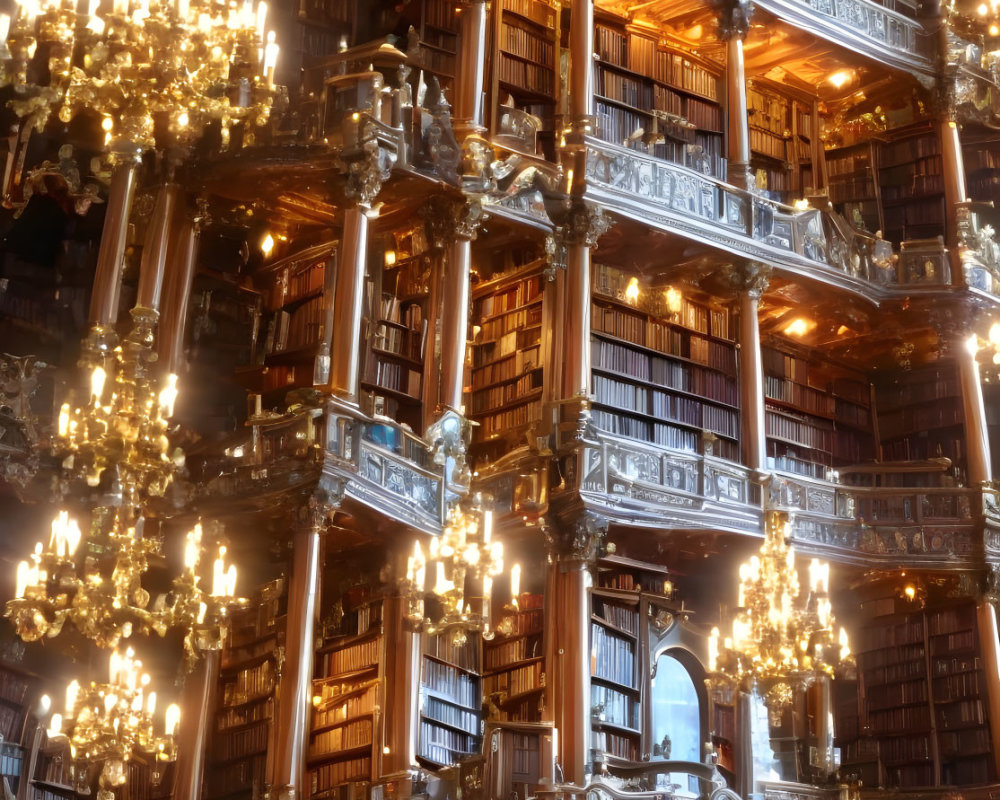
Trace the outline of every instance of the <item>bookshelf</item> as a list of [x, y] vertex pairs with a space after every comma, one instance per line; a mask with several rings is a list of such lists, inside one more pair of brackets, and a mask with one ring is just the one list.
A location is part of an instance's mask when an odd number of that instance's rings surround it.
[[829, 195], [835, 209], [856, 229], [873, 233], [884, 229], [879, 193], [880, 188], [876, 180], [874, 148], [872, 142], [861, 142], [851, 145], [827, 150], [825, 154], [829, 181]]
[[50, 741], [43, 730], [39, 730], [36, 740], [37, 744], [37, 751], [34, 756], [34, 773], [29, 782], [30, 792], [25, 796], [35, 800], [69, 800], [77, 796], [72, 763], [68, 742], [58, 740]]
[[312, 723], [307, 756], [308, 784], [312, 798], [334, 795], [346, 782], [368, 784], [377, 774], [380, 756], [377, 746], [379, 740], [380, 710], [384, 705], [383, 692], [384, 639], [381, 597], [365, 600], [345, 614], [337, 632], [329, 636], [317, 652], [316, 661], [317, 676], [314, 681]]
[[884, 461], [921, 460], [944, 457], [951, 460], [958, 483], [964, 484], [965, 451], [964, 412], [957, 366], [953, 363], [944, 362], [921, 367], [875, 383], [875, 393], [881, 454]]
[[554, 145], [557, 75], [557, 66], [559, 57], [558, 10], [542, 0], [500, 0], [494, 7], [494, 39], [496, 50], [493, 62], [493, 130], [497, 130], [497, 120], [503, 108], [513, 108], [532, 114], [538, 119], [539, 131], [545, 151], [549, 153]]
[[597, 264], [593, 270], [591, 325], [592, 334], [593, 418], [596, 425], [606, 431], [678, 450], [698, 452], [702, 431], [709, 431], [719, 438], [715, 445], [715, 454], [736, 462], [739, 458], [739, 404], [735, 373], [735, 347], [729, 310], [715, 303], [694, 301], [673, 290], [638, 290], [638, 277], [615, 267]]
[[368, 395], [372, 414], [391, 416], [419, 431], [427, 326], [426, 307], [430, 269], [426, 241], [422, 232], [410, 231], [395, 235], [382, 256], [382, 269], [370, 269], [371, 278], [368, 283], [368, 312], [365, 323], [368, 346], [360, 384]]
[[879, 159], [879, 179], [884, 222], [884, 235], [887, 240], [897, 242], [909, 239], [932, 238], [944, 234], [945, 214], [941, 148], [936, 133], [926, 126], [917, 126], [900, 131], [893, 140], [881, 145]]
[[709, 65], [693, 54], [663, 45], [654, 32], [626, 25], [623, 19], [601, 14], [595, 26], [595, 110], [598, 136], [615, 144], [642, 147], [657, 157], [682, 164], [697, 165], [698, 147], [705, 158], [699, 168], [718, 178], [725, 178], [725, 162], [723, 141], [724, 117], [719, 101], [719, 76]]
[[417, 759], [433, 769], [453, 764], [479, 751], [482, 733], [481, 653], [479, 636], [471, 636], [461, 645], [455, 645], [447, 634], [422, 637], [423, 651], [421, 663], [420, 704]]
[[423, 0], [420, 27], [419, 62], [421, 67], [437, 76], [442, 89], [450, 90], [454, 85], [457, 66], [458, 40], [458, 20], [454, 10], [454, 4], [445, 0]]
[[497, 719], [507, 722], [541, 722], [544, 686], [544, 665], [543, 595], [523, 593], [518, 599], [518, 608], [506, 607], [496, 627], [497, 632], [492, 640], [483, 642], [483, 699], [499, 711]]
[[838, 737], [845, 774], [855, 774], [865, 785], [904, 789], [979, 785], [994, 782], [996, 773], [989, 724], [986, 718], [985, 677], [980, 656], [976, 608], [971, 602], [924, 610], [893, 596], [872, 599], [861, 604], [868, 618], [861, 629], [857, 647], [858, 678], [852, 706], [850, 685], [840, 687], [836, 704]]
[[813, 151], [812, 146], [818, 133], [814, 131], [814, 122], [812, 105], [814, 101], [807, 103], [797, 99], [791, 101], [792, 143], [791, 152], [793, 164], [796, 168], [793, 189], [796, 197], [805, 197], [815, 185], [814, 176], [821, 167], [813, 163]]
[[477, 442], [487, 443], [512, 429], [525, 428], [540, 420], [544, 370], [542, 352], [543, 295], [547, 282], [542, 274], [544, 263], [539, 259], [520, 264], [515, 260], [474, 289], [472, 295], [472, 316], [473, 332], [471, 381], [467, 409], [470, 418], [479, 423], [475, 434]]
[[797, 161], [795, 144], [791, 132], [791, 103], [789, 99], [759, 82], [748, 82], [747, 92], [748, 125], [751, 153], [751, 166], [756, 173], [758, 189], [774, 200], [787, 203], [791, 198], [798, 171], [794, 167]]
[[970, 198], [980, 202], [993, 202], [1000, 205], [1000, 141], [992, 133], [985, 137], [978, 137], [974, 144], [967, 141], [969, 137], [963, 136], [963, 161], [966, 173], [967, 190]]
[[0, 736], [3, 742], [19, 744], [25, 741], [25, 729], [29, 705], [34, 699], [33, 695], [36, 688], [36, 679], [27, 673], [11, 665], [0, 663]]
[[219, 697], [209, 749], [206, 777], [205, 796], [215, 800], [258, 797], [269, 779], [269, 748], [275, 716], [275, 690], [277, 685], [279, 649], [284, 641], [284, 617], [286, 601], [284, 581], [280, 579], [264, 586], [256, 595], [248, 608], [233, 613], [229, 639], [223, 652], [220, 666]]
[[870, 385], [864, 376], [829, 363], [813, 360], [772, 347], [762, 348], [762, 361], [765, 377], [765, 416], [768, 468], [823, 479], [831, 468], [873, 460], [875, 456]]

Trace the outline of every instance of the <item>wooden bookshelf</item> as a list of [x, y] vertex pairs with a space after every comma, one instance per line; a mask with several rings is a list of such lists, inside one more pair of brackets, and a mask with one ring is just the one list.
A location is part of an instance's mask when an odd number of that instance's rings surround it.
[[610, 142], [644, 148], [660, 159], [696, 166], [699, 147], [704, 156], [704, 168], [714, 177], [725, 178], [725, 158], [723, 142], [724, 116], [719, 100], [719, 76], [708, 63], [689, 53], [663, 45], [654, 32], [627, 25], [624, 20], [602, 14], [595, 27], [595, 110], [598, 136]]
[[945, 219], [943, 170], [940, 144], [936, 132], [923, 124], [896, 133], [893, 140], [880, 145], [879, 178], [885, 238], [894, 242], [910, 239], [931, 238], [944, 234]]
[[768, 468], [823, 479], [831, 468], [873, 460], [876, 453], [872, 424], [870, 385], [865, 376], [835, 365], [788, 353], [774, 346], [762, 349], [762, 363], [765, 375], [765, 415]]
[[916, 609], [893, 596], [865, 604], [870, 615], [857, 640], [858, 677], [852, 706], [850, 686], [840, 688], [836, 705], [838, 737], [844, 773], [857, 776], [868, 786], [907, 789], [983, 785], [995, 780], [996, 773], [989, 724], [986, 717], [985, 678], [981, 656], [975, 605], [966, 603], [930, 610]]
[[540, 419], [544, 369], [541, 347], [543, 310], [543, 292], [548, 284], [542, 273], [543, 261], [533, 260], [525, 264], [512, 264], [496, 273], [472, 292], [472, 322], [478, 332], [473, 339], [471, 381], [467, 410], [470, 418], [479, 423], [475, 436], [477, 441], [485, 443], [514, 428], [525, 427]]
[[968, 137], [963, 136], [963, 161], [965, 169], [967, 189], [969, 197], [980, 202], [992, 202], [996, 205], [1000, 205], [1000, 140], [993, 131], [977, 137], [975, 142], [967, 142]]
[[844, 147], [827, 150], [825, 155], [829, 181], [829, 195], [836, 211], [846, 218], [854, 228], [874, 234], [883, 228], [881, 205], [879, 201], [879, 187], [876, 177], [876, 159], [873, 143], [865, 141]]
[[421, 671], [419, 729], [417, 748], [417, 759], [434, 769], [453, 764], [479, 751], [482, 736], [481, 645], [479, 636], [470, 636], [463, 645], [455, 645], [448, 634], [422, 637], [423, 651]]
[[219, 698], [209, 745], [205, 792], [206, 798], [256, 798], [269, 780], [269, 750], [273, 733], [278, 673], [279, 646], [283, 645], [286, 598], [284, 580], [277, 580], [261, 589], [247, 608], [234, 612], [228, 640], [222, 654], [219, 684]]
[[492, 640], [483, 642], [483, 696], [485, 701], [499, 711], [497, 718], [502, 721], [527, 722], [540, 722], [544, 688], [544, 661], [543, 595], [523, 593], [518, 599], [518, 607], [505, 606], [496, 622], [497, 633]]
[[340, 792], [346, 783], [368, 784], [376, 777], [380, 758], [379, 748], [380, 710], [384, 705], [384, 639], [381, 597], [367, 600], [347, 610], [336, 632], [331, 632], [317, 652], [313, 697], [312, 723], [307, 754], [307, 784], [313, 797], [324, 797]]
[[698, 452], [702, 430], [717, 435], [716, 454], [735, 462], [739, 457], [739, 402], [735, 374], [735, 344], [731, 337], [729, 309], [678, 297], [674, 312], [667, 305], [665, 290], [641, 291], [633, 302], [628, 295], [630, 283], [638, 277], [612, 266], [594, 265], [591, 320], [593, 371], [593, 418], [597, 426], [611, 433], [650, 442], [672, 449]]
[[445, 0], [423, 0], [419, 31], [420, 35], [419, 58], [420, 65], [437, 77], [443, 90], [454, 87], [458, 55], [458, 20], [454, 10], [454, 4]]
[[430, 267], [426, 241], [422, 231], [408, 230], [394, 235], [386, 244], [384, 251], [375, 254], [381, 262], [380, 268], [372, 265], [368, 285], [368, 311], [365, 322], [367, 344], [360, 386], [367, 392], [371, 413], [387, 416], [409, 424], [417, 431], [421, 428], [420, 418], [427, 326], [426, 306], [429, 286]]
[[757, 187], [769, 197], [780, 202], [788, 202], [791, 198], [797, 172], [794, 168], [795, 144], [791, 135], [791, 100], [768, 87], [752, 81], [747, 88], [748, 125], [751, 153], [751, 166], [757, 175]]
[[628, 597], [607, 587], [594, 587], [591, 592], [590, 650], [591, 654], [591, 707], [594, 747], [610, 757], [630, 761], [638, 761], [641, 752], [642, 728], [640, 678], [640, 625], [638, 596]]
[[918, 368], [875, 383], [875, 392], [882, 460], [887, 461], [922, 460], [943, 457], [951, 459], [956, 479], [964, 484], [965, 456], [964, 412], [957, 366], [949, 362]]
[[556, 91], [558, 80], [559, 39], [558, 34], [559, 10], [543, 0], [502, 0], [493, 6], [493, 17], [495, 53], [492, 62], [491, 96], [492, 100], [493, 129], [498, 131], [498, 121], [505, 107], [527, 112], [537, 118], [541, 143], [546, 153], [553, 155], [556, 106]]

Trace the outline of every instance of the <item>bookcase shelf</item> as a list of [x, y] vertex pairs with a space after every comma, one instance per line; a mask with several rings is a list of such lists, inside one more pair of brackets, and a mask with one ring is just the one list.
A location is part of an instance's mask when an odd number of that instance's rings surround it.
[[870, 386], [865, 376], [825, 362], [819, 362], [778, 349], [782, 343], [761, 350], [765, 379], [765, 416], [768, 464], [769, 468], [825, 479], [827, 471], [838, 466], [868, 461], [874, 458], [875, 444], [872, 429]]
[[717, 454], [736, 461], [739, 453], [739, 427], [738, 392], [735, 380], [735, 346], [730, 337], [729, 311], [683, 298], [672, 313], [654, 290], [637, 296], [634, 303], [626, 300], [628, 287], [639, 278], [614, 267], [595, 264], [591, 312], [594, 423], [609, 432], [656, 443], [672, 449], [698, 451], [703, 430], [717, 435]]
[[417, 758], [435, 767], [450, 765], [479, 749], [482, 732], [481, 642], [479, 636], [470, 636], [463, 645], [454, 645], [447, 635], [422, 636], [423, 652], [421, 662], [420, 710]]
[[697, 162], [700, 155], [710, 174], [725, 178], [725, 161], [723, 147], [723, 113], [719, 103], [718, 75], [695, 56], [663, 45], [652, 32], [632, 27], [623, 20], [609, 15], [602, 15], [595, 28], [595, 110], [598, 136], [610, 142], [640, 147], [663, 159], [690, 165]]
[[345, 603], [346, 609], [336, 631], [328, 631], [316, 655], [316, 676], [313, 682], [313, 706], [307, 758], [308, 784], [314, 797], [338, 791], [338, 787], [350, 781], [368, 782], [373, 779], [379, 758], [376, 745], [379, 739], [380, 711], [382, 706], [384, 649], [381, 598], [374, 597], [359, 603]]
[[891, 241], [919, 238], [931, 238], [944, 233], [944, 189], [940, 143], [935, 132], [924, 126], [917, 126], [899, 133], [893, 141], [882, 144], [880, 150], [879, 177], [886, 238]]
[[215, 714], [206, 773], [206, 798], [234, 797], [253, 798], [260, 793], [269, 779], [267, 751], [271, 744], [278, 673], [278, 651], [283, 639], [285, 595], [284, 580], [277, 580], [259, 590], [248, 608], [234, 612], [229, 638], [222, 654], [219, 683], [220, 702]]
[[544, 667], [544, 623], [543, 594], [521, 593], [517, 606], [510, 605], [498, 610], [494, 620], [496, 634], [492, 640], [483, 642], [483, 699], [498, 708], [500, 720], [510, 722], [539, 722], [542, 717], [542, 695], [545, 686]]

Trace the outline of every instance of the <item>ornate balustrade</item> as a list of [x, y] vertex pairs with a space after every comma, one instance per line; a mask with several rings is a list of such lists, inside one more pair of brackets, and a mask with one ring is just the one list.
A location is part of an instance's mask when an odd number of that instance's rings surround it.
[[429, 533], [439, 533], [444, 525], [446, 511], [446, 490], [445, 465], [437, 464], [427, 443], [388, 418], [370, 419], [356, 409], [330, 399], [326, 408], [326, 436], [323, 475], [346, 481], [345, 496], [406, 524]]

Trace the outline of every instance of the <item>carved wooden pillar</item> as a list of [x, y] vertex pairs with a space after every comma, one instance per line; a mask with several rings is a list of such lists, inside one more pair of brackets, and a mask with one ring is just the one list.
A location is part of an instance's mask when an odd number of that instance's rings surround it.
[[767, 471], [764, 385], [758, 317], [759, 299], [768, 286], [768, 277], [771, 271], [770, 266], [757, 262], [748, 262], [740, 268], [736, 268], [729, 274], [738, 291], [738, 348], [739, 382], [741, 413], [741, 436], [744, 465], [754, 470]]
[[460, 412], [462, 407], [468, 330], [471, 259], [471, 245], [483, 215], [482, 206], [477, 202], [461, 202], [442, 197], [430, 199], [424, 211], [434, 244], [442, 248], [446, 257], [443, 269], [440, 327], [441, 341], [439, 410], [451, 409]]
[[124, 156], [117, 161], [113, 169], [105, 221], [100, 244], [89, 313], [89, 321], [92, 327], [110, 328], [117, 319], [124, 256], [129, 216], [135, 191], [138, 160], [135, 156]]
[[978, 347], [975, 334], [971, 334], [963, 346], [954, 346], [958, 365], [962, 392], [965, 423], [967, 458], [967, 483], [971, 486], [978, 486], [981, 482], [993, 480], [989, 439], [979, 368], [977, 359]]
[[486, 57], [486, 25], [487, 19], [486, 0], [466, 0], [461, 9], [460, 24], [459, 68], [456, 74], [457, 88], [453, 118], [456, 135], [460, 142], [465, 135], [483, 132], [483, 92]]
[[726, 89], [728, 129], [727, 182], [742, 189], [752, 185], [750, 163], [750, 151], [743, 42], [749, 29], [752, 4], [735, 0], [726, 0], [721, 6], [718, 32], [719, 38], [726, 42]]
[[[386, 642], [384, 726], [381, 776], [384, 780], [405, 779], [417, 768], [416, 751], [419, 711], [419, 694], [421, 655], [420, 634], [411, 630], [406, 620], [408, 599], [401, 595], [398, 589], [385, 600], [384, 619]], [[405, 575], [405, 555], [398, 554], [395, 560], [396, 576]]]
[[819, 134], [821, 123], [819, 108], [819, 99], [813, 101], [811, 114], [812, 118], [812, 126], [810, 140], [813, 168], [813, 188], [815, 193], [821, 192], [828, 186], [827, 169], [825, 158], [825, 150]]
[[594, 69], [593, 65], [594, 47], [594, 0], [572, 0], [571, 5], [570, 38], [570, 76], [569, 109], [571, 125], [580, 132], [592, 129], [594, 112]]
[[556, 523], [557, 527], [547, 531], [550, 573], [546, 585], [555, 595], [545, 603], [546, 630], [553, 643], [546, 666], [547, 684], [552, 684], [551, 696], [558, 696], [555, 723], [559, 732], [556, 758], [562, 767], [564, 782], [583, 787], [589, 770], [591, 744], [590, 635], [589, 591], [592, 584], [591, 568], [602, 546], [607, 529], [607, 522], [589, 513], [582, 513], [573, 521]]
[[[988, 585], [986, 595], [977, 603], [977, 624], [986, 685], [985, 698], [987, 706], [987, 718], [992, 721], [1000, 719], [1000, 634], [997, 623], [996, 604], [1000, 599], [1000, 569], [994, 564], [988, 575]], [[1000, 761], [1000, 725], [991, 722], [990, 728], [994, 761]]]
[[345, 211], [341, 243], [342, 253], [339, 262], [334, 299], [334, 325], [331, 356], [330, 391], [344, 401], [357, 404], [359, 400], [359, 371], [361, 340], [361, 327], [367, 256], [368, 219], [367, 208], [361, 205], [353, 205]]
[[179, 374], [184, 361], [184, 336], [192, 285], [197, 265], [199, 242], [198, 222], [188, 218], [175, 228], [175, 237], [171, 243], [165, 280], [163, 306], [159, 327], [159, 359], [166, 373]]
[[563, 317], [564, 328], [563, 332], [562, 399], [589, 396], [591, 391], [591, 342], [590, 338], [591, 290], [591, 248], [595, 247], [600, 236], [609, 229], [609, 223], [600, 209], [590, 208], [579, 200], [565, 217], [564, 222], [557, 230], [557, 235], [566, 251], [565, 301]]
[[340, 498], [330, 498], [322, 491], [309, 498], [307, 506], [301, 509], [293, 538], [293, 560], [288, 590], [288, 604], [285, 640], [285, 658], [280, 678], [274, 738], [272, 745], [274, 756], [273, 795], [280, 800], [293, 800], [309, 793], [304, 784], [304, 767], [307, 750], [313, 674], [314, 638], [317, 611], [321, 557], [321, 537], [328, 515]]
[[215, 707], [213, 696], [217, 685], [221, 654], [221, 650], [212, 650], [207, 652], [192, 672], [188, 675], [184, 688], [182, 703], [182, 734], [178, 740], [178, 755], [174, 775], [173, 800], [199, 800], [205, 765], [212, 711]]
[[952, 283], [960, 285], [965, 284], [959, 256], [958, 205], [968, 198], [967, 192], [964, 161], [956, 118], [953, 108], [941, 113], [938, 122], [938, 130], [942, 155], [942, 173], [944, 188], [945, 210], [945, 243], [951, 252]]

